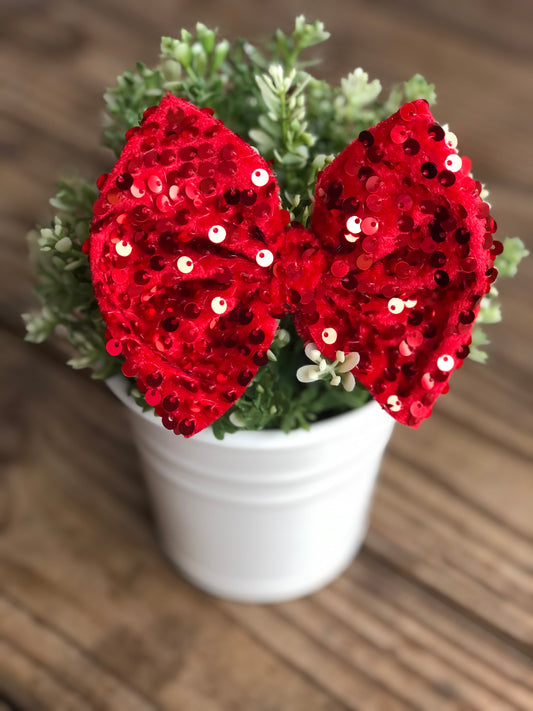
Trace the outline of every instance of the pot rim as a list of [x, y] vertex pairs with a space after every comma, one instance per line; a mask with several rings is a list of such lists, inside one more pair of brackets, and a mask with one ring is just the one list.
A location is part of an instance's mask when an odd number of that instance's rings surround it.
[[[360, 407], [310, 424], [309, 429], [298, 428], [286, 433], [279, 429], [249, 430], [240, 430], [226, 436], [221, 440], [216, 438], [211, 428], [208, 427], [188, 439], [193, 441], [236, 449], [253, 447], [268, 449], [274, 446], [278, 448], [289, 447], [308, 444], [309, 438], [319, 436], [327, 441], [328, 434], [338, 427], [343, 426], [349, 422], [353, 423], [353, 427], [357, 428], [357, 423], [371, 415], [377, 418], [384, 417], [391, 418], [375, 400], [371, 399]], [[107, 386], [119, 400], [131, 411], [158, 428], [162, 427], [160, 418], [152, 411], [143, 412], [127, 392], [127, 379], [119, 374], [105, 380]]]

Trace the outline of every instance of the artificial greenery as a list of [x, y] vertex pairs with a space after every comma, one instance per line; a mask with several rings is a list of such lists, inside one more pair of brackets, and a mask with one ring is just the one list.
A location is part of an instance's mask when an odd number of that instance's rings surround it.
[[105, 379], [120, 371], [120, 364], [108, 355], [105, 349], [105, 326], [94, 295], [88, 258], [81, 248], [88, 237], [92, 215], [92, 207], [97, 195], [97, 187], [80, 178], [61, 181], [57, 195], [50, 201], [56, 213], [50, 226], [33, 230], [29, 233], [30, 253], [37, 275], [37, 293], [42, 303], [40, 312], [22, 315], [26, 323], [27, 340], [37, 343], [42, 342], [55, 333], [61, 333], [78, 354], [67, 362], [74, 368], [92, 368], [94, 378]]
[[[483, 298], [478, 316], [472, 332], [472, 340], [469, 357], [478, 362], [483, 363], [487, 361], [488, 355], [484, 348], [490, 343], [482, 326], [498, 323], [502, 320], [501, 307], [498, 298], [498, 288], [493, 284], [489, 293]], [[495, 264], [499, 276], [512, 277], [516, 275], [518, 266], [522, 259], [528, 256], [529, 252], [519, 237], [506, 237], [503, 242], [504, 248], [502, 253], [496, 257]]]
[[[179, 40], [163, 36], [159, 64], [152, 70], [139, 61], [135, 69], [126, 71], [104, 95], [106, 109], [102, 141], [118, 156], [124, 144], [126, 130], [138, 124], [146, 108], [157, 103], [167, 91], [201, 106], [209, 106], [228, 127], [256, 147], [263, 157], [271, 162], [281, 188], [282, 203], [296, 221], [308, 223], [317, 174], [362, 131], [396, 111], [403, 102], [423, 97], [431, 104], [435, 102], [435, 88], [419, 75], [396, 87], [383, 99], [380, 80], [370, 78], [358, 67], [334, 86], [310, 73], [312, 63], [301, 58], [303, 51], [328, 39], [329, 35], [320, 21], [309, 23], [300, 15], [290, 35], [279, 30], [259, 48], [240, 38], [231, 43], [199, 22], [194, 33], [182, 30]], [[79, 178], [63, 180], [51, 203], [56, 212], [51, 225], [29, 233], [42, 308], [38, 314], [25, 314], [28, 341], [41, 342], [60, 330], [78, 354], [68, 362], [75, 368], [91, 368], [95, 378], [106, 378], [120, 370], [119, 359], [110, 357], [105, 350], [105, 328], [92, 288], [88, 259], [82, 248], [88, 236], [96, 190], [93, 183]], [[242, 397], [212, 426], [217, 438], [241, 428], [252, 429], [305, 427], [315, 419], [360, 406], [370, 397], [360, 385], [350, 392], [331, 384], [331, 377], [304, 384], [297, 380], [296, 371], [308, 362], [304, 353], [304, 345], [289, 322], [282, 324], [269, 352], [270, 362], [262, 367]], [[483, 362], [486, 337], [478, 324], [497, 322], [501, 317], [495, 289], [484, 299], [474, 332], [471, 357]], [[527, 253], [519, 238], [505, 240], [505, 249], [495, 262], [500, 274], [512, 276], [521, 258]], [[142, 395], [132, 384], [132, 394], [142, 404]]]

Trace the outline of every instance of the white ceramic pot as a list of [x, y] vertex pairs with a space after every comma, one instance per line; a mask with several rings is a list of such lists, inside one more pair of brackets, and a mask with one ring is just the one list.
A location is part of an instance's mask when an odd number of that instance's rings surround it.
[[366, 533], [371, 500], [383, 452], [393, 429], [394, 421], [373, 401], [360, 409], [313, 424], [309, 430], [296, 430], [288, 434], [275, 430], [255, 432], [241, 431], [217, 441], [209, 428], [188, 439], [167, 431], [152, 413], [143, 413], [126, 393], [126, 381], [120, 377], [108, 381], [109, 388], [127, 405], [136, 443], [142, 460], [164, 551], [185, 577], [205, 591], [230, 600], [253, 603], [271, 603], [300, 597], [319, 589], [334, 579], [348, 566], [359, 549]]

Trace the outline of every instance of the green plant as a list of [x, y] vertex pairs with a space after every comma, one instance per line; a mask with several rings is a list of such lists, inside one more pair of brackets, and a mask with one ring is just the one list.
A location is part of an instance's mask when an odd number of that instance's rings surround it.
[[[248, 141], [272, 164], [281, 188], [283, 206], [291, 212], [292, 217], [306, 224], [309, 218], [317, 175], [358, 133], [396, 111], [403, 102], [424, 97], [430, 104], [435, 102], [435, 88], [419, 75], [396, 87], [383, 99], [381, 84], [358, 67], [335, 86], [310, 74], [310, 64], [300, 58], [303, 51], [329, 38], [321, 22], [308, 23], [300, 15], [290, 35], [278, 30], [264, 47], [257, 47], [244, 40], [219, 40], [216, 32], [199, 23], [194, 34], [183, 29], [180, 39], [162, 38], [160, 61], [153, 70], [141, 63], [118, 78], [115, 86], [104, 93], [106, 111], [102, 142], [118, 156], [124, 144], [126, 131], [137, 124], [146, 108], [158, 102], [167, 91], [201, 106], [210, 106], [227, 126]], [[120, 363], [105, 352], [105, 328], [93, 293], [88, 258], [82, 247], [88, 236], [96, 190], [92, 183], [78, 177], [62, 181], [51, 203], [56, 212], [51, 225], [30, 232], [30, 243], [38, 280], [37, 291], [42, 302], [41, 312], [25, 315], [28, 341], [41, 342], [60, 330], [78, 354], [68, 362], [75, 368], [92, 368], [94, 378], [106, 378], [120, 370]], [[312, 382], [302, 383], [296, 377], [297, 370], [308, 364], [302, 342], [290, 323], [282, 323], [269, 352], [270, 362], [261, 368], [243, 396], [212, 426], [217, 438], [243, 427], [249, 429], [306, 427], [314, 419], [362, 405], [370, 396], [361, 386], [344, 389], [347, 381], [335, 376], [337, 364], [323, 363]], [[472, 357], [481, 361], [487, 357], [482, 349], [487, 340], [479, 324], [496, 322], [501, 318], [496, 289], [484, 300], [473, 337]], [[512, 275], [526, 251], [518, 238], [508, 239], [496, 265], [501, 274]], [[132, 384], [132, 392], [140, 404], [144, 402], [141, 394]]]

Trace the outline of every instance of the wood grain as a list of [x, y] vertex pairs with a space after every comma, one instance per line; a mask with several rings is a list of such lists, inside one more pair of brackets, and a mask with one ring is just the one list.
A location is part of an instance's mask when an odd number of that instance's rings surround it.
[[[102, 89], [139, 58], [151, 64], [156, 58], [159, 37], [200, 20], [220, 27], [225, 35], [265, 36], [274, 25], [289, 27], [302, 6], [297, 0], [271, 0], [267, 7], [239, 1], [219, 2], [115, 0], [22, 0], [0, 6], [0, 145], [1, 213], [0, 269], [0, 711], [155, 711], [531, 711], [533, 707], [533, 352], [531, 307], [532, 259], [527, 260], [516, 279], [500, 285], [506, 320], [492, 331], [491, 359], [485, 368], [466, 362], [431, 419], [417, 431], [397, 428], [385, 459], [365, 548], [346, 574], [326, 589], [306, 599], [274, 606], [246, 606], [215, 600], [183, 582], [159, 552], [138, 460], [120, 407], [102, 385], [64, 367], [65, 349], [58, 341], [38, 348], [24, 343], [19, 313], [34, 303], [24, 234], [37, 220], [46, 220], [46, 203], [57, 177], [73, 169], [94, 177], [107, 168], [108, 155], [97, 147]], [[418, 71], [437, 84], [437, 118], [451, 122], [480, 179], [488, 182], [501, 234], [531, 235], [533, 73], [533, 5], [527, 0], [450, 2], [308, 0], [306, 16], [323, 18], [335, 37], [323, 50], [322, 74], [333, 80], [359, 64], [389, 87]]]

